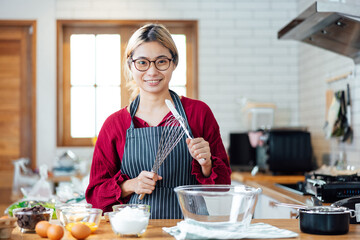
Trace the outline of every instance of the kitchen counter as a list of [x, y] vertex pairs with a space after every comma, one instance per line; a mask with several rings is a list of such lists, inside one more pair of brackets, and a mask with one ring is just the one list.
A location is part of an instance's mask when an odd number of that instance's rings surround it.
[[266, 195], [274, 199], [279, 202], [294, 204], [311, 204], [311, 199], [309, 195], [300, 195], [289, 191], [279, 187], [275, 183], [286, 184], [294, 184], [300, 181], [304, 181], [306, 177], [299, 175], [286, 175], [276, 176], [263, 174], [261, 173], [253, 176], [249, 173], [245, 172], [233, 172], [231, 178], [235, 181], [241, 182], [247, 185], [258, 188], [262, 188], [262, 194]]
[[[342, 235], [331, 236], [325, 235], [316, 235], [301, 233], [299, 228], [297, 219], [255, 219], [252, 221], [253, 223], [260, 222], [267, 223], [280, 228], [290, 230], [299, 234], [297, 238], [285, 238], [282, 240], [298, 239], [317, 240], [324, 239], [329, 240], [333, 239], [340, 240], [347, 240], [356, 239], [360, 234], [360, 225], [350, 225], [350, 230], [348, 234]], [[141, 239], [176, 239], [162, 230], [162, 227], [168, 227], [175, 226], [177, 222], [182, 220], [162, 220], [158, 219], [156, 220], [150, 220], [149, 225], [146, 231], [142, 236]], [[109, 222], [102, 221], [98, 229], [94, 234], [90, 235], [87, 239], [103, 239], [101, 240], [110, 239], [135, 239], [133, 238], [124, 238], [116, 237], [112, 230]], [[20, 240], [28, 240], [45, 239], [35, 234], [21, 234], [18, 227], [13, 230], [11, 239]], [[65, 234], [62, 240], [74, 240], [70, 233], [65, 230]]]
[[287, 184], [296, 183], [300, 181], [304, 181], [306, 176], [302, 175], [273, 175], [261, 173], [258, 173], [254, 176], [252, 176], [250, 172], [232, 172], [231, 178], [233, 180], [241, 182], [254, 181], [268, 182], [275, 183]]

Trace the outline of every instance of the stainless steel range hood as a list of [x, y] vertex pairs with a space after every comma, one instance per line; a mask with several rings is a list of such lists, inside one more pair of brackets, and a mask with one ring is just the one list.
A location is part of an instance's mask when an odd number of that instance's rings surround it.
[[355, 63], [360, 63], [360, 5], [353, 5], [341, 3], [327, 2], [316, 2], [308, 8], [278, 32], [278, 39], [292, 39], [297, 40], [326, 49], [351, 58], [353, 59]]

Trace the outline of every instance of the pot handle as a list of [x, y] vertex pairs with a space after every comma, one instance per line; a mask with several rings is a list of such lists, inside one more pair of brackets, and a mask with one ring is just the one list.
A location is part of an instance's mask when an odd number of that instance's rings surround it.
[[348, 211], [350, 215], [350, 218], [353, 218], [357, 216], [356, 211], [351, 209], [349, 210]]

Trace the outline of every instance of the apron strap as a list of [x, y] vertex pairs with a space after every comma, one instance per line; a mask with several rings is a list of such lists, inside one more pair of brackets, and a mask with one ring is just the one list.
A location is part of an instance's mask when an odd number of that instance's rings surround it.
[[132, 101], [130, 105], [130, 112], [131, 120], [131, 124], [129, 128], [133, 129], [134, 128], [133, 117], [134, 117], [138, 107], [140, 100], [140, 94], [135, 98], [136, 99]]

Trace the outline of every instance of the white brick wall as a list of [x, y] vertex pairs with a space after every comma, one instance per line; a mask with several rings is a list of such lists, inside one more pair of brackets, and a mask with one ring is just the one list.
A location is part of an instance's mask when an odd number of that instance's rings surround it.
[[[37, 81], [38, 109], [37, 127], [38, 143], [38, 164], [49, 163], [62, 149], [56, 148], [56, 122], [55, 118], [56, 94], [56, 55], [55, 42], [56, 32], [55, 25], [56, 19], [194, 19], [199, 21], [199, 97], [211, 107], [220, 126], [224, 142], [227, 147], [230, 132], [238, 132], [242, 130], [240, 122], [240, 105], [237, 100], [241, 97], [246, 97], [253, 101], [272, 102], [277, 105], [276, 116], [276, 125], [299, 125], [300, 115], [302, 120], [301, 124], [309, 124], [314, 131], [318, 128], [310, 121], [303, 120], [308, 118], [303, 109], [308, 104], [303, 94], [305, 81], [300, 81], [301, 85], [299, 89], [298, 75], [304, 80], [303, 69], [310, 73], [311, 79], [308, 84], [317, 82], [325, 71], [318, 73], [310, 71], [311, 65], [307, 64], [306, 56], [299, 54], [298, 48], [303, 46], [293, 41], [277, 41], [277, 31], [297, 15], [299, 2], [298, 0], [165, 0], [36, 0], [31, 1], [17, 0], [1, 0], [0, 5], [0, 19], [38, 19]], [[359, 99], [354, 106], [358, 109], [354, 117], [360, 119]], [[311, 57], [316, 64], [320, 64], [324, 60]], [[320, 100], [319, 110], [313, 110], [315, 114], [319, 111], [324, 100]], [[303, 53], [311, 55], [314, 47]], [[17, 10], [22, 7], [26, 7], [26, 13]], [[299, 90], [301, 94], [301, 108], [299, 104]], [[298, 65], [298, 59], [299, 55], [301, 62], [300, 69]], [[48, 49], [44, 50], [43, 46], [49, 45]], [[322, 127], [320, 120], [320, 113], [318, 126]]]
[[[122, 0], [91, 0], [56, 0], [56, 18], [89, 19], [193, 19], [199, 20], [199, 93], [200, 99], [206, 102], [212, 109], [220, 125], [224, 142], [227, 147], [229, 133], [241, 131], [243, 127], [240, 123], [240, 106], [236, 101], [241, 97], [246, 97], [254, 101], [272, 102], [277, 105], [275, 124], [279, 126], [298, 125], [308, 126], [312, 134], [312, 139], [316, 156], [319, 163], [324, 153], [335, 152], [341, 149], [347, 150], [349, 161], [356, 165], [356, 159], [359, 153], [359, 138], [360, 108], [360, 91], [359, 77], [355, 80], [346, 80], [331, 84], [326, 84], [325, 79], [341, 74], [352, 68], [352, 61], [346, 58], [318, 48], [293, 41], [277, 41], [277, 31], [313, 2], [313, 0], [291, 0], [287, 1], [279, 0], [181, 0], [144, 0], [140, 1]], [[353, 144], [340, 144], [335, 140], [324, 140], [322, 129], [325, 119], [325, 91], [330, 88], [335, 90], [344, 88], [347, 81], [352, 85], [354, 134], [355, 138]]]
[[237, 132], [242, 130], [238, 113], [240, 106], [235, 99], [244, 96], [255, 101], [270, 101], [277, 104], [280, 115], [275, 118], [280, 125], [296, 125], [298, 121], [297, 116], [298, 102], [297, 83], [297, 43], [279, 43], [277, 39], [277, 32], [281, 26], [287, 23], [289, 16], [296, 12], [297, 4], [296, 0], [288, 1], [271, 1], [257, 0], [239, 1], [235, 0], [219, 1], [200, 0], [192, 1], [158, 0], [136, 1], [81, 1], [57, 0], [56, 5], [56, 16], [60, 19], [92, 18], [141, 19], [195, 19], [199, 21], [199, 93], [200, 99], [206, 102], [212, 109], [220, 125], [224, 142], [228, 146], [228, 136], [230, 132]]
[[[312, 134], [312, 141], [317, 159], [320, 164], [322, 163], [322, 158], [324, 154], [329, 154], [333, 156], [337, 151], [346, 151], [349, 164], [360, 167], [359, 155], [360, 155], [360, 92], [360, 65], [355, 66], [353, 61], [349, 58], [306, 44], [300, 42], [299, 47], [299, 80], [300, 124], [308, 126]], [[352, 111], [352, 118], [354, 134], [354, 141], [351, 143], [343, 143], [335, 139], [325, 139], [322, 129], [325, 122], [325, 94], [326, 90], [331, 89], [335, 91], [342, 90], [346, 90], [346, 83], [349, 83], [351, 88], [351, 98], [353, 106]], [[333, 77], [355, 70], [356, 72], [355, 80], [354, 78], [340, 80], [332, 83], [327, 83], [326, 80]], [[302, 0], [299, 5], [299, 9], [302, 11], [314, 1], [310, 0]]]

